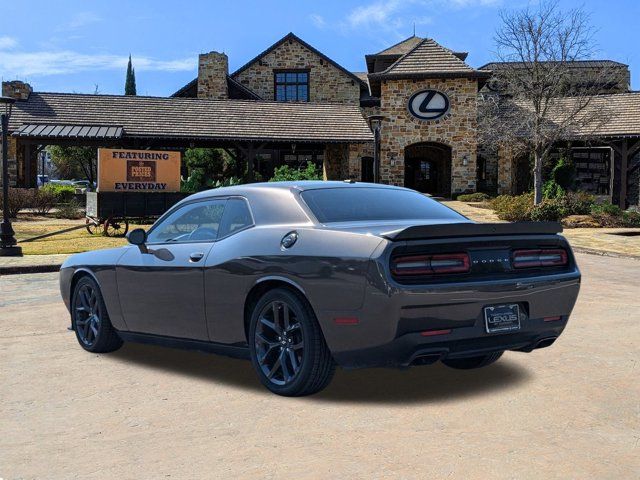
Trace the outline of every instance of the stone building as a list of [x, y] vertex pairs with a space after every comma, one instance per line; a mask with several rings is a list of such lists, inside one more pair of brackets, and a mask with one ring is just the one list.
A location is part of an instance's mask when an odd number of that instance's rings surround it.
[[[499, 193], [517, 193], [529, 188], [529, 166], [526, 158], [513, 158], [506, 149], [500, 153], [478, 143], [478, 102], [482, 95], [495, 93], [500, 87], [492, 74], [507, 64], [492, 63], [476, 69], [465, 63], [467, 53], [452, 51], [431, 39], [412, 36], [379, 52], [365, 55], [367, 72], [351, 72], [291, 32], [233, 72], [229, 72], [227, 55], [216, 51], [199, 55], [197, 77], [169, 97], [129, 97], [38, 93], [22, 82], [3, 82], [3, 94], [18, 98], [10, 126], [12, 133], [9, 152], [13, 182], [22, 186], [35, 186], [35, 155], [45, 144], [71, 144], [179, 148], [208, 145], [223, 148], [245, 161], [251, 178], [268, 180], [279, 165], [300, 167], [311, 161], [321, 166], [326, 179], [351, 179], [401, 185], [444, 198], [478, 190]], [[604, 71], [609, 72], [601, 85], [601, 99], [616, 113], [594, 142], [572, 144], [571, 154], [582, 169], [584, 189], [607, 196], [620, 205], [639, 201], [640, 92], [629, 92], [630, 74], [626, 65], [608, 60], [573, 63], [570, 83], [578, 89], [583, 82], [601, 78]], [[118, 127], [119, 137], [103, 135]]]

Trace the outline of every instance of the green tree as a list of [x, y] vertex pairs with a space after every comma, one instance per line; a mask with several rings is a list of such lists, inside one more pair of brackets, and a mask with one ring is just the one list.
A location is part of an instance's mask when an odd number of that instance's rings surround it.
[[125, 88], [125, 95], [133, 96], [137, 95], [136, 86], [135, 74], [135, 70], [132, 66], [131, 54], [129, 57], [126, 75]]
[[184, 163], [188, 171], [188, 178], [183, 181], [182, 187], [183, 191], [195, 192], [215, 187], [216, 182], [222, 181], [225, 177], [229, 177], [235, 167], [235, 163], [222, 149], [198, 148], [194, 148], [185, 150], [184, 159]]
[[93, 183], [96, 179], [97, 152], [97, 148], [93, 147], [59, 146], [50, 146], [49, 151], [58, 176], [61, 178], [74, 179], [86, 179]]
[[319, 180], [322, 180], [323, 177], [321, 168], [313, 163], [309, 161], [305, 167], [295, 168], [285, 165], [278, 167], [274, 170], [274, 176], [269, 180], [270, 182], [281, 181]]

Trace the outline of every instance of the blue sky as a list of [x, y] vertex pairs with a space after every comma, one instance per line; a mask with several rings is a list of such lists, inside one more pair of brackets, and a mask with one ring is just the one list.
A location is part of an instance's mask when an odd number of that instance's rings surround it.
[[[0, 75], [4, 80], [19, 79], [29, 81], [36, 90], [93, 93], [97, 85], [100, 93], [123, 93], [127, 56], [132, 53], [139, 95], [168, 95], [197, 76], [197, 54], [213, 50], [224, 51], [229, 57], [231, 72], [290, 31], [296, 34], [351, 71], [365, 71], [364, 54], [373, 53], [412, 34], [415, 22], [417, 35], [431, 37], [452, 50], [469, 52], [468, 63], [476, 67], [493, 60], [493, 35], [499, 24], [500, 9], [526, 7], [527, 1], [497, 0], [326, 0], [317, 2], [293, 1], [177, 1], [63, 0], [25, 1], [19, 2], [2, 2], [0, 29]], [[633, 89], [640, 89], [640, 40], [631, 20], [640, 18], [640, 0], [560, 0], [561, 9], [583, 5], [591, 15], [591, 22], [596, 30], [597, 56], [630, 64]]]

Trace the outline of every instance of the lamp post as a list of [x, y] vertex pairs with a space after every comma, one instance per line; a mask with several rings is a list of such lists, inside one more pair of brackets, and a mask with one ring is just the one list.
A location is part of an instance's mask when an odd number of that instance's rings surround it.
[[9, 181], [8, 158], [8, 127], [12, 106], [15, 101], [13, 98], [0, 96], [0, 117], [2, 140], [2, 175], [3, 203], [2, 207], [3, 213], [3, 219], [0, 225], [0, 256], [18, 256], [22, 254], [21, 247], [17, 246], [17, 242], [15, 238], [14, 233], [9, 216]]
[[379, 175], [380, 167], [379, 169], [380, 157], [380, 130], [382, 122], [385, 118], [383, 115], [370, 115], [368, 118], [372, 129], [374, 134], [374, 157], [373, 161], [374, 179], [374, 183], [380, 183]]

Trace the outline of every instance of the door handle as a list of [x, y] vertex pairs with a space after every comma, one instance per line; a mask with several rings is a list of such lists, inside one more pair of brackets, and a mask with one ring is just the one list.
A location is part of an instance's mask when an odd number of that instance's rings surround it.
[[190, 254], [190, 258], [189, 256], [191, 262], [196, 262], [200, 261], [204, 256], [204, 253], [202, 252], [194, 252]]

